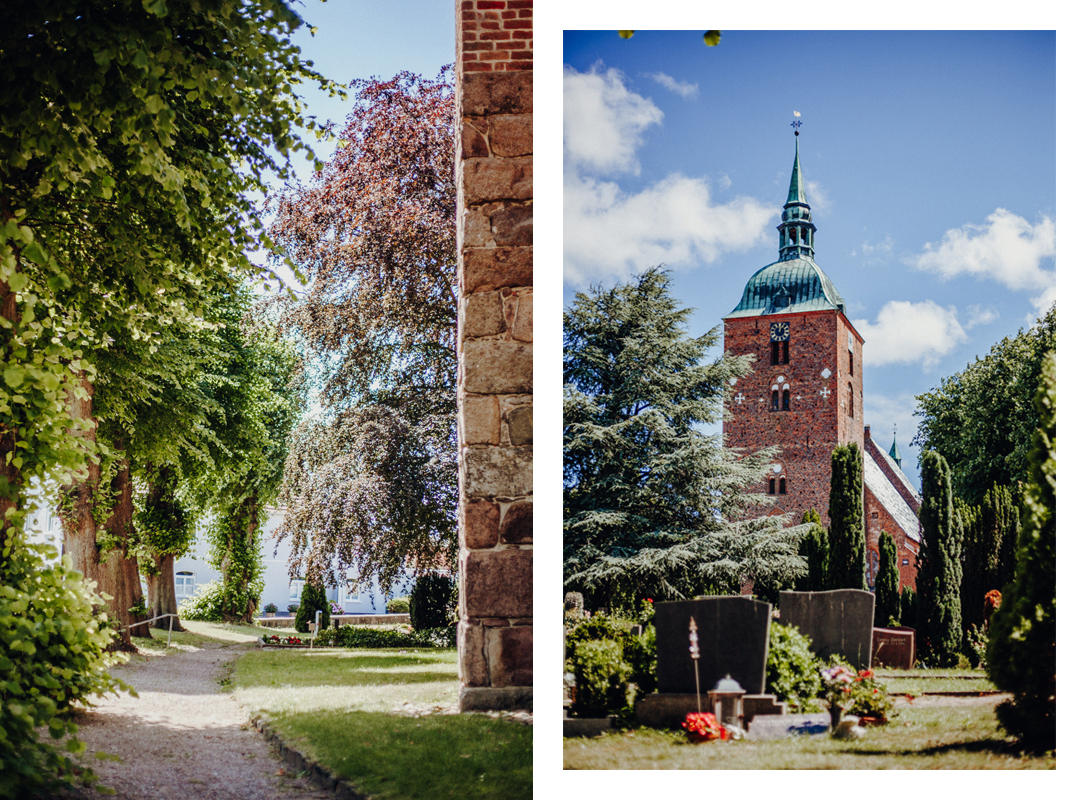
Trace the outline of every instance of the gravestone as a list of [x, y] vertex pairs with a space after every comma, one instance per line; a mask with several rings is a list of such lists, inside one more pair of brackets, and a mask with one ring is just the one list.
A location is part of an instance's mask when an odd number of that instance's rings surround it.
[[875, 628], [873, 632], [873, 661], [878, 666], [906, 669], [912, 669], [915, 661], [915, 631], [910, 628], [897, 628], [891, 629]]
[[747, 694], [763, 694], [765, 686], [765, 674], [769, 643], [769, 631], [772, 607], [768, 603], [737, 597], [707, 597], [689, 601], [656, 603], [655, 620], [657, 643], [657, 684], [659, 694], [694, 694], [696, 690], [694, 667], [689, 648], [689, 624], [692, 616], [696, 622], [700, 655], [698, 667], [701, 693], [705, 693], [728, 674], [741, 685]]
[[811, 649], [818, 658], [826, 659], [835, 654], [840, 655], [856, 669], [869, 669], [871, 664], [875, 597], [873, 593], [856, 589], [840, 589], [822, 592], [780, 592], [780, 624], [794, 626], [811, 640]]

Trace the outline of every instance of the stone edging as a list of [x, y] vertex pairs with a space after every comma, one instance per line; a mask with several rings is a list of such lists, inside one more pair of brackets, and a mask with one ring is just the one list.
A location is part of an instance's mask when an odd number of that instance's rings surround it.
[[267, 721], [254, 714], [250, 714], [250, 722], [272, 746], [274, 752], [290, 767], [296, 770], [306, 772], [309, 779], [318, 786], [333, 792], [336, 800], [369, 800], [368, 796], [353, 789], [347, 781], [337, 776], [327, 768], [308, 758], [298, 750], [284, 743], [279, 734], [271, 728]]

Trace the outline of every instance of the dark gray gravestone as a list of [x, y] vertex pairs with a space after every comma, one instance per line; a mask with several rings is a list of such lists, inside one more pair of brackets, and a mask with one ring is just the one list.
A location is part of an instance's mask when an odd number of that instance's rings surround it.
[[689, 624], [692, 616], [696, 622], [700, 653], [699, 670], [701, 693], [706, 693], [722, 678], [729, 675], [741, 685], [747, 694], [760, 694], [764, 692], [771, 612], [770, 604], [741, 597], [710, 597], [687, 601], [656, 603], [655, 618], [657, 645], [657, 691], [662, 694], [692, 694], [696, 692], [694, 667], [689, 648]]
[[794, 626], [811, 639], [811, 649], [817, 657], [825, 659], [835, 654], [842, 656], [856, 669], [869, 669], [871, 664], [875, 597], [871, 592], [855, 589], [841, 589], [821, 592], [780, 592], [780, 624]]

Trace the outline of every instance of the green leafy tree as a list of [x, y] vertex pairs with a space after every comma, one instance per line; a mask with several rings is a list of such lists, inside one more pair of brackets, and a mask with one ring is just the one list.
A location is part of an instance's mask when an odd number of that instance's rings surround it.
[[947, 462], [939, 453], [928, 451], [921, 456], [921, 473], [923, 501], [919, 513], [922, 534], [916, 582], [918, 606], [918, 650], [924, 660], [933, 665], [944, 666], [953, 665], [961, 648], [962, 635], [960, 605], [961, 565], [961, 527], [954, 512], [951, 475]]
[[820, 518], [816, 510], [810, 509], [803, 514], [802, 522], [812, 524], [801, 541], [799, 554], [807, 559], [807, 574], [798, 580], [797, 589], [801, 591], [823, 591], [829, 588], [829, 566], [830, 562], [829, 541], [826, 530], [822, 527]]
[[1034, 749], [1055, 748], [1056, 732], [1056, 369], [1054, 352], [1045, 359], [1043, 381], [1035, 401], [1040, 420], [1030, 453], [1030, 481], [1025, 488], [1024, 505], [1026, 512], [1018, 545], [1018, 564], [1014, 582], [1005, 589], [1001, 606], [991, 617], [987, 650], [988, 674], [997, 688], [1014, 693], [1013, 700], [996, 707], [1001, 726]]
[[105, 11], [97, 3], [44, 0], [9, 9], [0, 37], [0, 67], [12, 85], [0, 101], [0, 314], [4, 321], [0, 340], [5, 366], [0, 408], [9, 415], [0, 434], [0, 506], [6, 541], [19, 534], [25, 514], [21, 498], [30, 479], [55, 479], [70, 486], [65, 516], [67, 546], [79, 570], [111, 596], [110, 614], [124, 626], [143, 603], [130, 546], [131, 488], [125, 441], [96, 434], [98, 418], [94, 405], [98, 361], [114, 346], [154, 354], [156, 331], [199, 314], [203, 292], [258, 272], [249, 264], [245, 251], [271, 243], [262, 233], [250, 192], [261, 188], [262, 175], [288, 177], [290, 154], [305, 148], [293, 129], [306, 123], [294, 88], [302, 77], [329, 85], [301, 61], [287, 37], [303, 23], [283, 0], [172, 3], [117, 0]]
[[895, 539], [889, 533], [881, 531], [879, 541], [879, 569], [875, 583], [876, 604], [875, 609], [875, 626], [885, 627], [893, 620], [901, 622], [901, 598], [899, 592], [900, 573], [898, 566], [898, 552]]
[[863, 459], [861, 451], [854, 441], [835, 448], [832, 455], [829, 507], [830, 520], [829, 541], [830, 559], [828, 588], [836, 589], [845, 588], [865, 589], [864, 560], [865, 544], [863, 520]]
[[1056, 311], [1054, 305], [1034, 326], [1000, 342], [982, 359], [978, 359], [961, 372], [943, 379], [939, 388], [918, 396], [915, 415], [920, 418], [914, 444], [925, 450], [937, 450], [950, 464], [956, 495], [972, 505], [980, 504], [985, 493], [995, 485], [1012, 487], [1029, 479], [1028, 453], [1033, 432], [1039, 426], [1039, 415], [1032, 401], [1041, 383], [1041, 369], [1045, 355], [1056, 347]]
[[670, 293], [667, 271], [655, 267], [626, 284], [579, 294], [564, 315], [564, 556], [566, 589], [585, 592], [587, 606], [632, 606], [642, 597], [675, 598], [738, 589], [745, 579], [758, 583], [799, 578], [805, 565], [796, 552], [804, 528], [782, 529], [780, 518], [751, 517], [763, 495], [746, 493], [749, 487], [760, 484], [775, 451], [769, 450], [740, 459], [717, 438], [701, 432], [699, 424], [720, 423], [724, 386], [749, 369], [749, 357], [706, 357], [719, 340], [717, 328], [695, 339], [686, 335], [685, 322], [691, 311], [679, 309]]
[[276, 198], [272, 235], [309, 281], [306, 292], [283, 309], [282, 325], [297, 336], [316, 375], [322, 414], [304, 422], [293, 439], [280, 500], [285, 516], [278, 540], [291, 542], [290, 568], [298, 574], [320, 574], [329, 585], [349, 578], [376, 582], [386, 594], [413, 567], [422, 571], [442, 569], [455, 562], [457, 489], [455, 412], [457, 307], [454, 100], [450, 73], [445, 69], [434, 81], [404, 72], [389, 80], [357, 81], [357, 102], [339, 135], [339, 148], [310, 186], [293, 186]]

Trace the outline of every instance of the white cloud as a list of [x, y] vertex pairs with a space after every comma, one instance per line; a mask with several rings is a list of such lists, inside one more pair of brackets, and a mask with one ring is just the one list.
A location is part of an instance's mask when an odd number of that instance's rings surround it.
[[1055, 270], [1042, 269], [1042, 263], [1055, 257], [1055, 223], [1046, 215], [1035, 225], [1003, 208], [998, 208], [986, 219], [986, 225], [967, 224], [960, 228], [948, 230], [938, 245], [926, 244], [923, 253], [910, 260], [916, 268], [935, 273], [946, 279], [964, 274], [995, 280], [1016, 291], [1039, 291], [1031, 300], [1038, 311], [1044, 311], [1054, 298]]
[[912, 466], [910, 456], [912, 449], [910, 444], [916, 433], [917, 420], [913, 415], [915, 408], [915, 398], [907, 394], [892, 396], [864, 393], [864, 424], [870, 426], [872, 437], [884, 449], [888, 451], [896, 437], [898, 453], [902, 458], [902, 469], [907, 470]]
[[725, 174], [718, 181], [720, 186], [725, 189], [729, 189], [732, 185], [733, 182], [729, 175]]
[[980, 325], [985, 325], [997, 319], [999, 315], [997, 310], [991, 307], [983, 308], [979, 305], [968, 306], [966, 310], [968, 319], [964, 327], [968, 330]]
[[713, 260], [720, 252], [745, 250], [766, 238], [766, 227], [778, 211], [751, 198], [738, 197], [723, 205], [713, 205], [707, 181], [674, 174], [638, 193], [623, 193], [616, 184], [567, 174], [565, 185], [564, 222], [565, 276], [572, 284], [581, 285], [606, 277], [620, 278], [662, 263], [673, 267]]
[[894, 243], [888, 233], [882, 242], [872, 245], [865, 241], [862, 246], [862, 251], [865, 256], [889, 256], [893, 251]]
[[826, 191], [820, 182], [804, 178], [804, 186], [807, 199], [813, 210], [814, 215], [823, 214], [828, 215], [831, 211], [832, 207], [832, 203]]
[[641, 143], [642, 132], [648, 127], [662, 122], [664, 113], [649, 100], [625, 89], [622, 72], [614, 68], [603, 71], [599, 64], [583, 74], [568, 66], [564, 69], [563, 90], [563, 105], [564, 151], [566, 168], [582, 168], [601, 174], [627, 173], [637, 175], [641, 169], [634, 152]]
[[668, 90], [677, 94], [686, 99], [693, 99], [697, 97], [698, 93], [698, 85], [680, 81], [662, 72], [657, 72], [647, 75], [653, 80]]
[[865, 319], [855, 320], [855, 326], [865, 341], [863, 353], [865, 366], [880, 366], [888, 364], [921, 362], [927, 371], [941, 358], [966, 339], [965, 331], [957, 318], [955, 307], [943, 308], [929, 299], [920, 303], [901, 301], [890, 301], [880, 310], [876, 322], [872, 323]]

